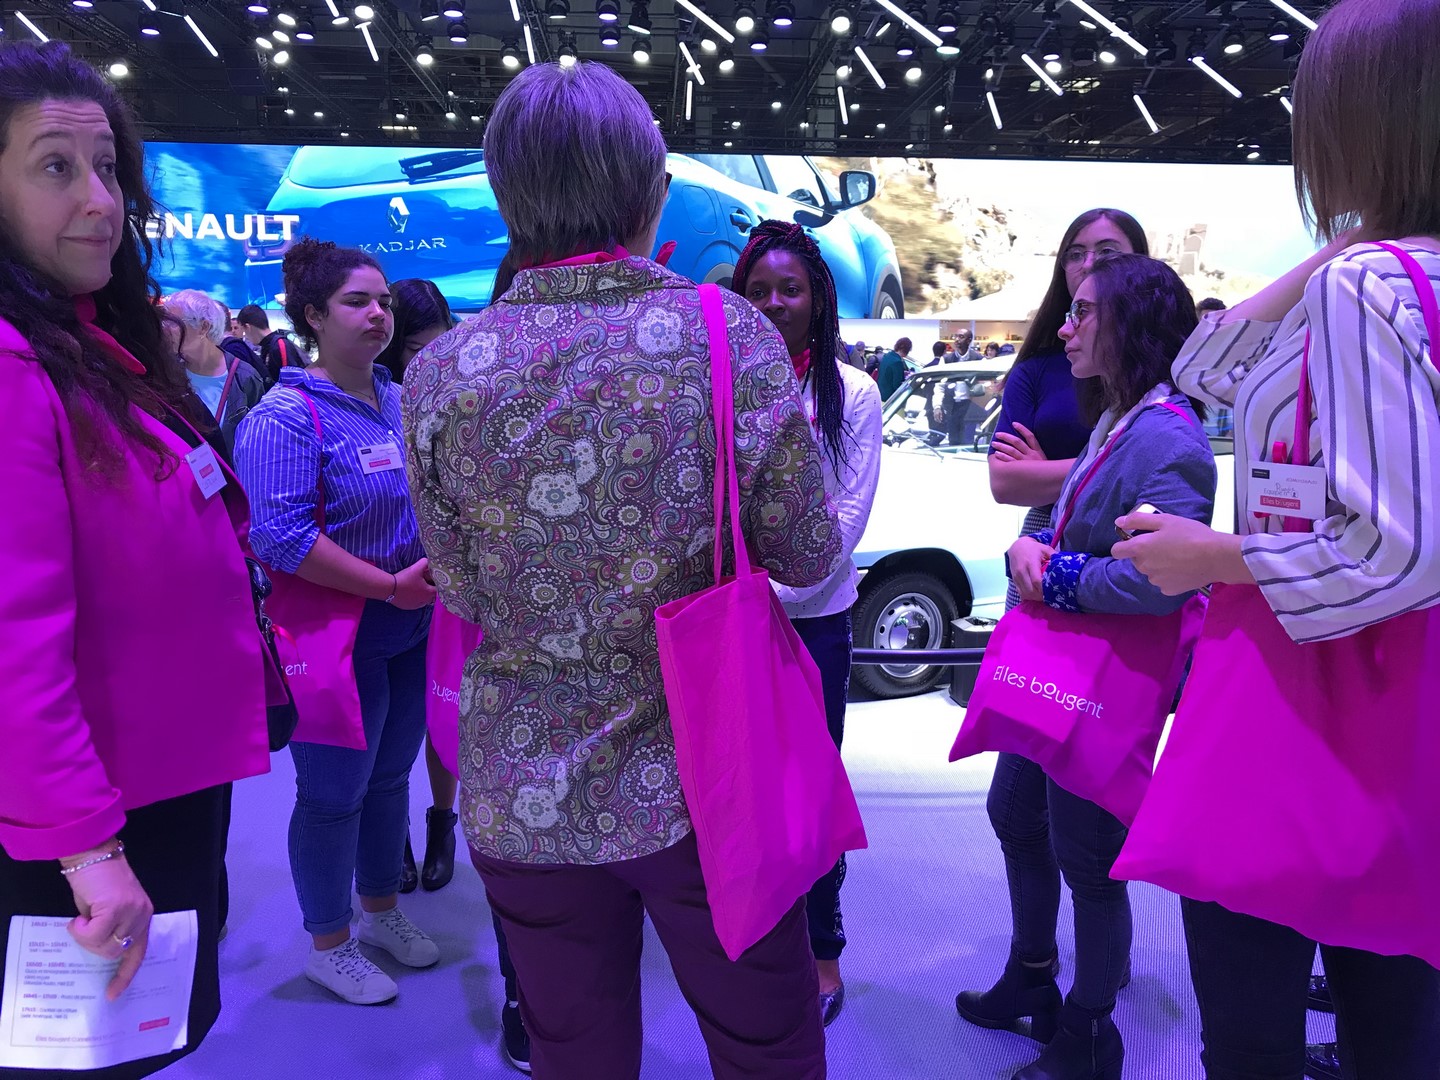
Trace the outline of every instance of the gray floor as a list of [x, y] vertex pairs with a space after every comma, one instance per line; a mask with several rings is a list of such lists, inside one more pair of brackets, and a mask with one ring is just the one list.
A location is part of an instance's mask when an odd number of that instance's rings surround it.
[[[853, 855], [843, 897], [850, 942], [843, 963], [849, 1002], [827, 1037], [830, 1075], [841, 1080], [1006, 1080], [1036, 1054], [1036, 1045], [1018, 1036], [975, 1029], [957, 1018], [952, 1001], [958, 988], [988, 986], [1007, 951], [1009, 920], [1001, 859], [983, 809], [992, 761], [945, 762], [962, 714], [939, 692], [907, 701], [852, 703], [847, 723], [845, 755], [865, 815], [871, 848]], [[498, 1014], [502, 997], [490, 919], [478, 878], [468, 865], [459, 866], [454, 882], [442, 892], [405, 897], [404, 908], [441, 945], [443, 960], [432, 970], [415, 972], [381, 960], [401, 985], [401, 996], [391, 1005], [365, 1008], [341, 1004], [304, 979], [299, 970], [307, 946], [290, 884], [284, 844], [294, 782], [288, 755], [280, 754], [271, 775], [237, 786], [230, 854], [233, 899], [229, 936], [220, 948], [225, 1012], [204, 1046], [166, 1076], [212, 1080], [258, 1077], [498, 1080], [516, 1075], [498, 1054]], [[1200, 1080], [1197, 1018], [1187, 974], [1177, 900], [1151, 887], [1133, 887], [1136, 931], [1132, 985], [1123, 993], [1116, 1015], [1127, 1045], [1127, 1077], [1135, 1080]], [[684, 1080], [709, 1076], [699, 1030], [676, 988], [662, 949], [652, 935], [645, 954], [645, 1080]], [[411, 799], [418, 843], [428, 794], [422, 763], [414, 774]], [[1070, 969], [1068, 909], [1061, 918], [1062, 961]], [[1312, 1014], [1314, 1038], [1325, 1034], [1325, 1020]]]

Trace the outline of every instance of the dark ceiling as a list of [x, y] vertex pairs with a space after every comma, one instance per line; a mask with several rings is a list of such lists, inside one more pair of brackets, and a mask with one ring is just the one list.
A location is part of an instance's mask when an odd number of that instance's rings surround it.
[[[735, 37], [731, 70], [721, 70], [727, 44], [678, 0], [513, 0], [487, 0], [370, 0], [373, 13], [350, 1], [256, 0], [257, 15], [241, 0], [150, 0], [96, 0], [86, 8], [65, 0], [24, 0], [2, 18], [10, 39], [31, 37], [20, 11], [43, 33], [65, 41], [103, 68], [122, 60], [129, 74], [116, 76], [153, 139], [297, 143], [408, 141], [423, 145], [475, 145], [494, 100], [513, 73], [506, 60], [527, 62], [526, 27], [539, 61], [570, 53], [611, 64], [645, 95], [674, 151], [740, 149], [869, 155], [910, 153], [941, 157], [1013, 157], [1285, 162], [1289, 160], [1288, 87], [1308, 20], [1322, 11], [1316, 0], [1168, 0], [1059, 0], [836, 0], [690, 0]], [[894, 14], [897, 5], [930, 31], [954, 23], [939, 49]], [[1026, 64], [1058, 53], [1057, 94]], [[465, 41], [455, 42], [445, 10], [464, 7]], [[1093, 12], [1128, 34], [1148, 55], [1112, 36]], [[736, 18], [749, 12], [759, 21], [749, 35], [736, 33]], [[843, 11], [852, 19], [851, 31], [837, 35], [831, 20]], [[1201, 63], [1234, 86], [1238, 98], [1200, 68]], [[634, 58], [637, 41], [654, 52], [647, 64]], [[755, 51], [751, 44], [768, 29], [768, 49]], [[604, 28], [613, 28], [618, 45], [601, 43]], [[1153, 134], [1136, 95], [1160, 128]], [[649, 16], [651, 35], [633, 33]], [[851, 122], [840, 122], [841, 95]]]

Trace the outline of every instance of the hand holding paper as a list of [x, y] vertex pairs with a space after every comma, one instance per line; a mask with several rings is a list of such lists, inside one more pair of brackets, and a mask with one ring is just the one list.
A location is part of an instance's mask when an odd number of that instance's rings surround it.
[[[146, 955], [153, 905], [125, 858], [121, 856], [82, 869], [68, 876], [79, 915], [69, 923], [69, 931], [76, 942], [87, 951], [106, 960], [119, 960], [120, 964], [106, 990], [108, 1000], [114, 1001], [128, 988]], [[131, 940], [127, 949], [121, 946], [127, 937]]]

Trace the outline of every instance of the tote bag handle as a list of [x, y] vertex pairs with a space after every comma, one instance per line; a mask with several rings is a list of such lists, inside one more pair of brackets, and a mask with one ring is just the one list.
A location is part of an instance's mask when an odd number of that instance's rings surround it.
[[730, 345], [721, 292], [718, 286], [710, 284], [699, 286], [701, 307], [705, 318], [711, 354], [712, 411], [716, 433], [716, 459], [713, 483], [713, 502], [715, 526], [713, 553], [714, 580], [717, 584], [721, 581], [723, 557], [723, 524], [725, 510], [728, 502], [730, 533], [736, 577], [744, 577], [752, 569], [741, 528], [738, 474], [734, 445], [734, 412], [733, 379]]

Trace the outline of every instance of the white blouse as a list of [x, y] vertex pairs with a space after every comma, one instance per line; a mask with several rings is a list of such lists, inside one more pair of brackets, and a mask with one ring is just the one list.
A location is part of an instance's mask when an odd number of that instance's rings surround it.
[[[1414, 286], [1395, 256], [1373, 244], [1355, 245], [1320, 268], [1307, 283], [1303, 301], [1278, 324], [1243, 320], [1224, 321], [1224, 312], [1207, 316], [1183, 348], [1173, 368], [1177, 388], [1212, 405], [1235, 408], [1236, 493], [1243, 557], [1290, 637], [1300, 643], [1342, 637], [1373, 624], [1440, 601], [1440, 380]], [[1299, 375], [1307, 330], [1311, 335], [1309, 367], [1314, 416], [1311, 425], [1311, 465], [1324, 466], [1328, 479], [1328, 512], [1311, 533], [1284, 533], [1280, 516], [1257, 518], [1247, 510], [1248, 463], [1267, 460], [1273, 443], [1293, 441]], [[1440, 255], [1404, 244], [1433, 283], [1440, 281]]]
[[816, 618], [848, 610], [858, 598], [858, 573], [852, 556], [863, 534], [872, 510], [880, 471], [882, 427], [882, 404], [876, 382], [862, 370], [838, 362], [843, 388], [844, 446], [846, 453], [839, 472], [815, 423], [815, 399], [810, 379], [802, 381], [802, 398], [821, 452], [822, 469], [827, 497], [838, 518], [842, 539], [842, 557], [835, 571], [821, 584], [806, 589], [772, 583], [790, 618]]

